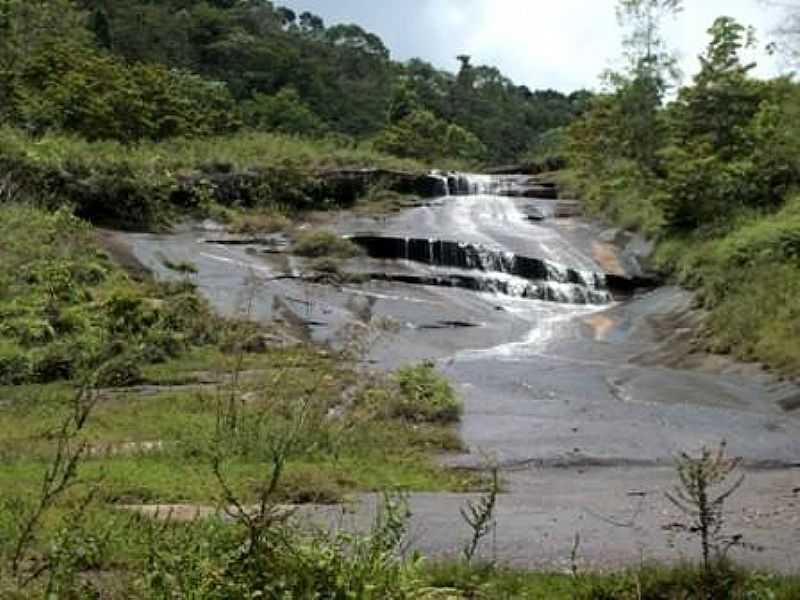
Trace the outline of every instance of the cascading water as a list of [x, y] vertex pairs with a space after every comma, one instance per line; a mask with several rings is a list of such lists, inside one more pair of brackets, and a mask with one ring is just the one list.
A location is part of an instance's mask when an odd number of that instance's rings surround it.
[[449, 181], [448, 176], [440, 171], [432, 171], [430, 174], [431, 177], [439, 181], [442, 193], [442, 196], [446, 197], [451, 195], [450, 190], [450, 185]]
[[495, 194], [504, 188], [513, 185], [512, 181], [513, 177], [478, 174], [455, 172], [432, 171], [429, 176], [442, 181], [443, 196], [472, 195], [480, 195]]
[[[401, 275], [383, 274], [380, 278], [419, 284], [466, 288], [478, 291], [494, 292], [516, 297], [576, 304], [608, 304], [611, 300], [604, 275], [565, 267], [540, 259], [522, 256], [510, 252], [494, 250], [481, 245], [442, 240], [377, 236], [350, 236], [350, 240], [364, 249], [371, 258], [382, 259], [401, 259], [448, 269], [448, 272], [439, 272], [429, 275]], [[480, 275], [471, 274], [479, 270]]]

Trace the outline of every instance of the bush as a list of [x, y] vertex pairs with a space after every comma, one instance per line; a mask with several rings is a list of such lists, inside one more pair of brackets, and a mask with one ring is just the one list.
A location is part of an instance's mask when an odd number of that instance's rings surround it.
[[257, 93], [242, 105], [242, 113], [244, 124], [254, 129], [266, 131], [276, 131], [280, 133], [313, 136], [322, 135], [327, 129], [323, 122], [302, 100], [299, 94], [293, 87], [283, 89], [273, 96]]
[[112, 361], [102, 372], [109, 385], [127, 385], [140, 379], [136, 360], [119, 358], [136, 354], [143, 362], [155, 362], [176, 356], [189, 348], [214, 342], [218, 336], [218, 321], [207, 304], [188, 282], [170, 283], [134, 282], [120, 269], [113, 266], [97, 247], [90, 226], [65, 211], [50, 213], [30, 208], [3, 205], [0, 209], [0, 382], [12, 384], [70, 379]]
[[392, 410], [393, 416], [417, 423], [433, 423], [444, 424], [458, 422], [463, 411], [463, 407], [448, 380], [436, 372], [434, 364], [430, 362], [424, 362], [418, 365], [403, 367], [394, 376], [399, 388], [399, 394], [392, 402]]
[[127, 387], [141, 383], [144, 380], [141, 368], [142, 359], [138, 356], [132, 355], [124, 355], [113, 359], [101, 366], [97, 371], [94, 383], [99, 386], [106, 387]]
[[486, 149], [475, 135], [461, 127], [438, 118], [431, 112], [424, 110], [416, 110], [382, 132], [375, 140], [374, 146], [377, 150], [398, 156], [426, 160], [453, 158], [469, 160], [477, 160], [485, 154]]
[[350, 241], [330, 231], [324, 230], [307, 230], [297, 235], [294, 243], [290, 249], [293, 254], [310, 258], [330, 257], [343, 259], [355, 257], [361, 254], [360, 248]]
[[14, 343], [10, 343], [0, 339], [0, 385], [15, 385], [28, 381], [33, 371], [30, 355], [22, 348]]
[[256, 211], [236, 215], [227, 229], [233, 233], [244, 234], [271, 234], [286, 230], [290, 226], [291, 222], [286, 216], [278, 212], [272, 211]]
[[33, 364], [33, 377], [36, 382], [48, 383], [60, 380], [70, 379], [76, 374], [81, 362], [81, 353], [79, 349], [63, 342], [50, 345], [33, 352], [32, 356]]

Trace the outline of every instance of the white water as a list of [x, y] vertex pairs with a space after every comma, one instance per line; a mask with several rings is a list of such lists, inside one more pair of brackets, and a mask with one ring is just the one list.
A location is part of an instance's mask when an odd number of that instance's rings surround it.
[[[520, 298], [507, 295], [485, 293], [487, 300], [530, 324], [530, 329], [516, 340], [483, 350], [467, 350], [457, 353], [453, 358], [461, 360], [470, 360], [494, 357], [506, 360], [524, 360], [544, 351], [552, 340], [562, 337], [569, 329], [569, 323], [607, 309], [608, 306], [571, 304], [568, 300], [574, 292], [574, 285], [566, 283], [568, 267], [578, 271], [590, 290], [597, 290], [593, 275], [603, 271], [591, 257], [584, 255], [559, 233], [558, 228], [530, 222], [520, 210], [521, 203], [536, 203], [535, 199], [515, 199], [497, 194], [502, 190], [515, 185], [527, 176], [498, 176], [463, 173], [449, 174], [466, 182], [457, 196], [450, 195], [441, 215], [434, 220], [443, 229], [451, 228], [457, 232], [498, 251], [512, 252], [546, 260], [552, 281], [546, 283], [567, 302], [562, 304]], [[521, 279], [520, 286], [531, 283]]]

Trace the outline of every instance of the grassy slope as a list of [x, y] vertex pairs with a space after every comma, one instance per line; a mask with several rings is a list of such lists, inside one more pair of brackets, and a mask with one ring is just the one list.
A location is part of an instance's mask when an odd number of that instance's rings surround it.
[[585, 199], [589, 212], [622, 226], [640, 230], [660, 240], [652, 265], [672, 277], [682, 285], [696, 291], [699, 305], [709, 311], [703, 338], [709, 351], [731, 354], [742, 360], [760, 362], [782, 374], [792, 376], [800, 375], [800, 283], [800, 196], [791, 197], [778, 213], [744, 214], [732, 219], [725, 230], [702, 231], [692, 235], [680, 236], [664, 234], [662, 216], [652, 196], [652, 187], [634, 177], [604, 182], [578, 180], [574, 172], [566, 171], [558, 174], [559, 182], [566, 191]]
[[727, 234], [703, 239], [699, 236], [668, 240], [662, 243], [655, 257], [656, 265], [675, 274], [679, 282], [697, 291], [699, 303], [710, 311], [707, 321], [709, 349], [732, 354], [744, 360], [759, 361], [780, 372], [791, 375], [800, 375], [800, 267], [800, 197], [795, 197], [779, 213], [739, 219]]
[[419, 173], [427, 171], [427, 167], [417, 162], [381, 154], [363, 146], [344, 147], [326, 139], [314, 140], [264, 133], [243, 133], [225, 137], [186, 140], [179, 139], [158, 143], [143, 143], [127, 146], [112, 142], [87, 142], [75, 137], [52, 134], [33, 139], [15, 129], [0, 128], [0, 186], [6, 198], [34, 198], [51, 209], [68, 203], [84, 218], [124, 228], [156, 229], [178, 215], [220, 215], [220, 206], [267, 207], [290, 211], [324, 208], [336, 201], [330, 197], [331, 191], [319, 178], [320, 171], [343, 168], [351, 169], [378, 168]]

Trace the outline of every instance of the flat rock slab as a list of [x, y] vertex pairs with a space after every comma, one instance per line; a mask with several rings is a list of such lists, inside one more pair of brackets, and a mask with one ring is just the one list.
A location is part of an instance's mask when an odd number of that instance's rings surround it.
[[[699, 557], [699, 541], [671, 536], [667, 530], [674, 523], [685, 522], [685, 518], [666, 498], [664, 492], [671, 490], [678, 480], [672, 467], [593, 468], [541, 469], [505, 475], [510, 484], [510, 492], [499, 495], [495, 514], [496, 534], [486, 539], [480, 547], [479, 556], [518, 567], [569, 571], [576, 534], [580, 539], [577, 555], [580, 568], [609, 569], [652, 560], [675, 562]], [[771, 470], [747, 472], [744, 486], [726, 504], [726, 529], [761, 549], [757, 552], [741, 550], [733, 552], [735, 560], [749, 565], [792, 574], [800, 570], [800, 556], [795, 552], [800, 545], [800, 470]], [[471, 532], [458, 509], [480, 497], [476, 494], [409, 494], [409, 548], [432, 558], [457, 559]], [[333, 532], [337, 530], [368, 533], [382, 504], [380, 496], [369, 494], [346, 506], [280, 506], [302, 526]], [[231, 518], [217, 507], [182, 504], [128, 505], [117, 508], [157, 519], [186, 522], [219, 516]]]

